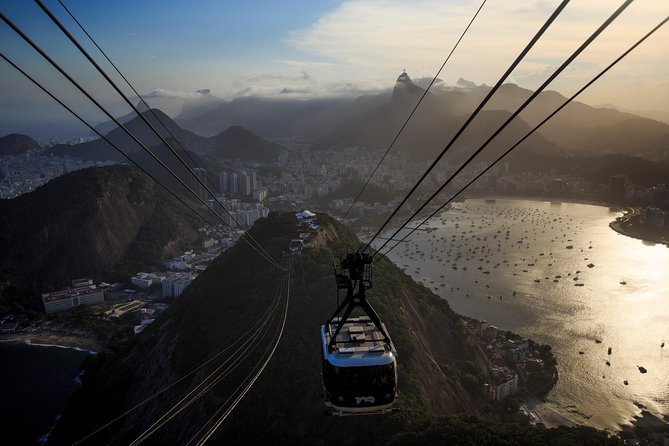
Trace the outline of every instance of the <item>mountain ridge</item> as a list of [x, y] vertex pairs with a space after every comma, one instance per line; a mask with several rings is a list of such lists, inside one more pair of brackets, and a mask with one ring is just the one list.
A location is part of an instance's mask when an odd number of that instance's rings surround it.
[[[239, 116], [239, 123], [264, 136], [288, 136], [296, 134], [311, 136], [320, 139], [319, 147], [338, 143], [366, 146], [373, 148], [387, 147], [391, 138], [404, 121], [424, 90], [415, 84], [406, 73], [401, 73], [393, 89], [354, 98], [335, 100], [318, 99], [304, 100], [288, 100], [253, 98], [238, 98], [220, 105], [216, 109], [198, 114], [191, 112], [190, 119], [179, 121], [185, 127], [208, 134], [220, 132], [224, 123], [230, 123]], [[574, 100], [536, 132], [548, 144], [576, 154], [624, 153], [630, 155], [641, 155], [650, 159], [663, 159], [669, 139], [669, 124], [615, 109], [594, 107]], [[443, 87], [430, 90], [402, 137], [408, 146], [419, 146], [427, 140], [439, 141], [443, 145], [448, 138], [442, 127], [454, 125], [472, 112], [492, 87], [459, 79], [457, 88]], [[558, 92], [548, 90], [543, 92], [520, 114], [519, 119], [533, 127], [567, 99]], [[512, 83], [505, 83], [485, 107], [485, 111], [501, 110], [513, 113], [533, 92]], [[629, 140], [640, 137], [641, 143], [635, 147]], [[596, 146], [591, 143], [599, 138], [602, 143]], [[523, 136], [515, 134], [516, 140]]]
[[39, 148], [39, 144], [28, 135], [13, 133], [0, 137], [0, 156], [14, 155], [18, 155], [34, 149]]
[[[398, 351], [400, 393], [397, 413], [376, 417], [323, 417], [318, 328], [335, 306], [331, 257], [360, 242], [350, 231], [326, 215], [317, 214], [321, 228], [306, 250], [292, 261], [290, 306], [284, 335], [268, 367], [212, 440], [213, 444], [265, 444], [279, 440], [286, 444], [359, 444], [373, 441], [377, 444], [414, 444], [410, 439], [458, 437], [464, 445], [503, 437], [510, 444], [558, 444], [566, 438], [595, 439], [601, 444], [615, 444], [606, 433], [580, 428], [553, 431], [539, 428], [506, 425], [475, 415], [454, 415], [474, 411], [473, 399], [458, 378], [446, 375], [440, 363], [469, 374], [486, 363], [480, 352], [465, 342], [459, 319], [446, 303], [383, 258], [376, 266], [374, 286], [367, 296], [387, 325]], [[273, 292], [288, 274], [273, 268], [242, 243], [220, 256], [192, 283], [179, 300], [130, 344], [101, 354], [88, 364], [81, 388], [71, 398], [49, 440], [52, 445], [70, 444], [154, 393], [239, 337], [271, 303]], [[225, 380], [194, 405], [149, 437], [149, 444], [181, 444], [198, 435], [197, 430], [221, 404], [246, 372], [240, 370], [226, 376]], [[92, 441], [101, 442], [110, 438], [129, 443], [215, 367], [215, 363], [193, 376], [192, 382], [173, 389], [98, 434]], [[276, 213], [258, 221], [250, 232], [272, 255], [277, 256], [294, 236], [296, 221], [294, 215]], [[439, 433], [431, 432], [439, 424]]]
[[137, 169], [124, 166], [93, 167], [64, 175], [31, 192], [10, 200], [0, 200], [0, 306], [7, 309], [18, 305], [39, 312], [43, 311], [40, 294], [69, 284], [70, 279], [89, 276], [98, 280], [125, 275], [136, 272], [135, 268], [159, 267], [163, 255], [175, 254], [174, 249], [197, 239], [196, 223], [188, 211]]

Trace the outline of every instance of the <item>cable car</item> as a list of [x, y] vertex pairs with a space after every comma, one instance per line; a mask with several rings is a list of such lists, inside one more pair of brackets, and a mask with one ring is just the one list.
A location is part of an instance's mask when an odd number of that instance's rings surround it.
[[[338, 291], [344, 288], [348, 291], [344, 300], [326, 323], [321, 327], [322, 367], [323, 387], [326, 407], [332, 415], [343, 415], [381, 414], [391, 411], [397, 396], [397, 353], [386, 328], [365, 297], [365, 290], [372, 287], [372, 273], [371, 256], [357, 252], [342, 258], [339, 269], [335, 264], [335, 275]], [[357, 307], [366, 315], [355, 317], [350, 316]]]

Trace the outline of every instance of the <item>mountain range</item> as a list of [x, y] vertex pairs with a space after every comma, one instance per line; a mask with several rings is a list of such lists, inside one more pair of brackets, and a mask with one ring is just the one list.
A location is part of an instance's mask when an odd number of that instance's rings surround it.
[[[164, 138], [168, 140], [174, 136], [182, 146], [195, 153], [206, 154], [211, 158], [219, 160], [230, 159], [241, 159], [242, 161], [269, 162], [275, 161], [281, 149], [279, 145], [263, 139], [248, 131], [237, 126], [233, 126], [211, 137], [203, 137], [181, 127], [159, 109], [145, 110], [142, 114], [159, 133]], [[126, 159], [101, 138], [82, 143], [70, 145], [62, 144], [51, 147], [48, 152], [57, 156], [66, 155], [94, 161], [111, 160], [121, 161]], [[129, 115], [119, 120], [136, 138], [149, 148], [161, 145], [161, 141], [138, 115], [133, 118]], [[108, 139], [124, 151], [132, 156], [142, 150], [141, 146], [126, 134], [124, 130], [114, 125], [112, 130], [104, 134]], [[110, 123], [102, 123], [97, 128], [108, 128]], [[177, 151], [181, 151], [179, 145], [172, 143], [173, 148]]]
[[[163, 126], [163, 122], [188, 150], [216, 161], [236, 159], [246, 162], [273, 163], [282, 147], [261, 137], [307, 136], [315, 142], [315, 148], [356, 145], [376, 149], [386, 149], [425, 90], [412, 81], [408, 74], [402, 72], [393, 89], [377, 94], [348, 98], [302, 100], [286, 99], [240, 98], [229, 101], [222, 101], [207, 95], [184, 106], [182, 112], [173, 120], [159, 110], [143, 111], [144, 115], [163, 136], [169, 137]], [[546, 161], [552, 157], [593, 156], [608, 154], [622, 154], [642, 157], [652, 161], [669, 160], [669, 124], [610, 108], [593, 107], [579, 102], [572, 102], [517, 148], [512, 160], [532, 159], [537, 162], [526, 167], [536, 170], [544, 170]], [[440, 152], [491, 88], [460, 79], [455, 87], [445, 87], [439, 83], [427, 94], [395, 145], [395, 150], [404, 152], [414, 159], [430, 159]], [[446, 158], [454, 163], [460, 162], [487, 139], [533, 92], [513, 84], [504, 84], [454, 144]], [[565, 101], [565, 97], [554, 91], [544, 91], [494, 140], [478, 159], [482, 161], [489, 161], [520, 139], [536, 124]], [[100, 139], [80, 144], [52, 146], [48, 151], [56, 155], [65, 154], [95, 161], [124, 159]], [[128, 115], [118, 119], [149, 147], [160, 147], [159, 140], [137, 116]], [[107, 137], [131, 154], [139, 152], [139, 146], [111, 122], [99, 124], [98, 129], [108, 130]], [[0, 151], [12, 151], [8, 147], [18, 144], [15, 136], [9, 135], [0, 141]], [[168, 155], [166, 159], [169, 164], [174, 155]], [[159, 149], [167, 154], [167, 148]]]
[[[200, 114], [193, 105], [174, 119], [183, 127], [201, 134], [214, 134], [231, 125], [241, 125], [263, 136], [272, 137], [306, 135], [319, 139], [325, 144], [338, 143], [360, 145], [376, 148], [386, 148], [424, 91], [405, 72], [397, 79], [394, 89], [352, 99], [316, 99], [312, 100], [241, 98], [230, 101], [222, 101], [216, 106], [210, 101]], [[545, 153], [557, 150], [574, 155], [599, 155], [609, 153], [619, 153], [644, 156], [650, 159], [669, 159], [669, 124], [611, 108], [594, 107], [576, 101], [569, 104], [536, 133], [523, 145]], [[398, 142], [402, 149], [420, 158], [428, 158], [444, 145], [489, 91], [490, 87], [460, 80], [456, 87], [431, 89]], [[472, 129], [462, 136], [456, 146], [470, 147], [482, 139], [483, 132], [496, 126], [531, 95], [532, 91], [513, 84], [504, 84], [493, 97], [483, 111], [474, 121]], [[556, 91], [543, 91], [520, 115], [514, 128], [503, 132], [508, 136], [506, 143], [520, 139], [529, 128], [535, 125], [567, 99]]]

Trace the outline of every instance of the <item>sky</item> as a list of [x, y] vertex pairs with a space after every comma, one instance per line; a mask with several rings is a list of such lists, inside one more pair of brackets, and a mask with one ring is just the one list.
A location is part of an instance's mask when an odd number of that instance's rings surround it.
[[[413, 78], [433, 77], [482, 0], [435, 0], [261, 1], [233, 2], [210, 0], [175, 1], [171, 0], [114, 1], [62, 0], [148, 101], [163, 104], [171, 116], [178, 113], [181, 101], [194, 97], [197, 89], [210, 89], [213, 95], [226, 99], [245, 96], [308, 98], [317, 97], [355, 96], [390, 88], [404, 68]], [[461, 77], [479, 84], [493, 85], [560, 2], [556, 0], [489, 0], [440, 76], [449, 85]], [[669, 25], [666, 25], [580, 98], [590, 105], [613, 104], [628, 110], [658, 110], [669, 114]], [[535, 88], [623, 2], [616, 0], [573, 0], [508, 80], [526, 88]], [[67, 113], [0, 59], [0, 133], [21, 132], [44, 138], [86, 133]], [[549, 88], [568, 96], [669, 14], [669, 0], [636, 0]], [[2, 0], [0, 10], [117, 115], [128, 113], [128, 108], [33, 1], [26, 0]], [[4, 23], [0, 23], [0, 51], [44, 83], [66, 102], [95, 123], [107, 120]], [[111, 69], [56, 0], [43, 0], [46, 5], [106, 69]]]

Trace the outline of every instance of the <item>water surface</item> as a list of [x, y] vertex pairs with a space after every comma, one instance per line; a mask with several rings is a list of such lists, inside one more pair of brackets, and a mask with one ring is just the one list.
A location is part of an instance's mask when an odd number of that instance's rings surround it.
[[33, 346], [20, 343], [2, 343], [0, 345], [0, 392], [3, 401], [0, 407], [0, 418], [3, 422], [1, 445], [38, 445], [41, 437], [48, 433], [65, 404], [66, 399], [77, 387], [76, 378], [80, 371], [80, 365], [88, 353], [79, 350], [49, 346]]
[[[643, 409], [659, 417], [669, 416], [669, 248], [618, 234], [607, 225], [622, 213], [602, 206], [522, 200], [491, 200], [470, 200], [457, 204], [427, 224], [433, 231], [416, 231], [410, 238], [411, 242], [397, 247], [389, 256], [395, 263], [448, 301], [455, 311], [467, 316], [485, 320], [497, 326], [551, 345], [558, 361], [559, 381], [546, 400], [552, 408], [578, 423], [613, 429], [633, 422]], [[638, 366], [644, 367], [648, 373], [642, 374]]]

